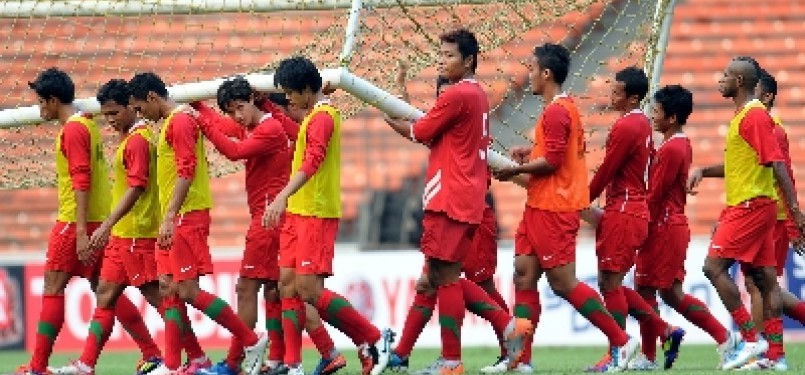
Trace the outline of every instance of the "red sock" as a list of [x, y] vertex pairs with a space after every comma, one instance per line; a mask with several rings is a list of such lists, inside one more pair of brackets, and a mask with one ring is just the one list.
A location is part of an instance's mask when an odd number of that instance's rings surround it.
[[351, 338], [353, 342], [373, 344], [379, 340], [381, 336], [379, 329], [377, 328], [362, 315], [342, 296], [330, 290], [325, 288], [316, 302], [315, 307], [325, 321]]
[[238, 317], [230, 306], [223, 300], [205, 291], [200, 290], [191, 304], [194, 307], [199, 310], [225, 328], [235, 337], [239, 338], [245, 346], [252, 346], [257, 343], [258, 338], [254, 331], [245, 325], [242, 320]]
[[167, 367], [172, 370], [177, 370], [181, 364], [181, 360], [183, 321], [182, 319], [181, 306], [185, 304], [179, 300], [175, 295], [164, 298], [160, 307], [160, 312], [163, 317], [165, 324], [165, 351], [164, 362]]
[[[664, 341], [667, 339], [670, 332], [670, 325], [666, 322], [658, 315], [653, 307], [638, 293], [632, 289], [627, 287], [621, 287], [628, 304], [628, 313], [641, 323], [641, 333], [643, 325], [648, 330], [653, 330], [655, 336]], [[654, 302], [656, 307], [656, 299]]]
[[[657, 339], [656, 332], [649, 321], [643, 321], [639, 320], [640, 330], [642, 340], [641, 349], [643, 353], [650, 361], [656, 361]], [[658, 303], [655, 296], [650, 299], [645, 300], [655, 313], [658, 309]], [[627, 299], [629, 298], [627, 294]]]
[[89, 331], [80, 360], [84, 364], [94, 369], [101, 351], [110, 336], [115, 320], [115, 312], [111, 309], [106, 309], [96, 308], [91, 322], [89, 327]]
[[798, 302], [793, 308], [789, 309], [786, 313], [787, 316], [797, 321], [801, 324], [805, 325], [805, 302]]
[[624, 346], [628, 340], [628, 337], [624, 330], [620, 328], [613, 317], [604, 306], [602, 300], [594, 290], [584, 283], [579, 282], [573, 290], [568, 295], [566, 299], [576, 310], [606, 335], [611, 346]]
[[622, 288], [619, 287], [613, 290], [605, 292], [602, 292], [602, 296], [605, 303], [606, 308], [622, 330], [625, 330], [625, 320], [628, 313], [628, 303]]
[[394, 351], [400, 357], [405, 358], [409, 357], [418, 338], [424, 329], [427, 323], [431, 318], [435, 307], [437, 299], [435, 294], [430, 296], [420, 293], [416, 293], [414, 299], [413, 303], [406, 317], [401, 337], [399, 342]]
[[739, 328], [744, 341], [749, 342], [757, 342], [757, 330], [751, 316], [744, 306], [742, 306], [737, 309], [731, 312], [730, 313], [734, 320], [736, 324]]
[[458, 282], [462, 290], [463, 296], [463, 300], [467, 309], [471, 312], [490, 322], [496, 332], [503, 332], [512, 319], [512, 316], [508, 314], [505, 310], [501, 309], [497, 303], [480, 287], [476, 284], [468, 280], [461, 278]]
[[225, 361], [230, 368], [231, 369], [240, 369], [240, 366], [245, 354], [242, 342], [237, 337], [233, 336], [230, 342], [230, 344]]
[[284, 363], [289, 366], [295, 365], [301, 363], [302, 330], [305, 320], [305, 315], [304, 304], [300, 298], [296, 297], [292, 298], [281, 298], [283, 335], [285, 342]]
[[[536, 329], [539, 322], [541, 311], [540, 295], [537, 289], [529, 289], [525, 290], [519, 290], [515, 291], [515, 298], [514, 313], [515, 317], [529, 319]], [[530, 364], [532, 355], [533, 335], [528, 335], [524, 343], [524, 351], [520, 361], [521, 363]], [[501, 356], [505, 355], [505, 351], [502, 350]]]
[[37, 329], [34, 353], [33, 353], [30, 364], [32, 370], [44, 373], [47, 367], [49, 358], [52, 352], [54, 343], [62, 327], [64, 320], [64, 295], [44, 295], [42, 298], [42, 307], [40, 313], [40, 317]]
[[308, 332], [308, 334], [321, 356], [322, 358], [327, 359], [332, 359], [331, 356], [334, 351], [335, 347], [334, 343], [332, 339], [323, 324], [320, 326], [311, 331]]
[[780, 317], [769, 319], [764, 321], [764, 333], [769, 344], [769, 348], [766, 354], [767, 358], [776, 361], [785, 355], [783, 340], [783, 319]]
[[672, 306], [675, 310], [689, 321], [706, 332], [719, 344], [726, 342], [729, 334], [727, 330], [709, 311], [706, 305], [702, 301], [687, 293], [683, 298], [679, 306]]
[[437, 300], [442, 343], [442, 358], [445, 360], [461, 360], [461, 329], [465, 313], [465, 304], [462, 287], [459, 282], [454, 282], [438, 287], [437, 292]]
[[274, 301], [266, 304], [266, 328], [270, 339], [268, 359], [275, 361], [282, 361], [285, 349], [284, 344], [281, 318], [282, 312], [282, 308], [279, 301]]
[[199, 342], [193, 330], [187, 311], [187, 305], [182, 302], [179, 304], [182, 321], [182, 330], [180, 342], [182, 347], [187, 355], [188, 359], [197, 359], [205, 357], [207, 356], [201, 347]]
[[144, 359], [148, 359], [158, 357], [162, 357], [162, 353], [150, 334], [143, 320], [142, 316], [137, 308], [124, 293], [117, 300], [114, 311], [114, 315], [131, 337], [134, 342], [138, 345]]

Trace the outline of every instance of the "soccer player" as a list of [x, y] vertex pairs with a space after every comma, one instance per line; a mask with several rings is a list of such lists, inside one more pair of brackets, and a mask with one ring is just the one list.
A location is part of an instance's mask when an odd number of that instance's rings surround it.
[[512, 158], [521, 165], [498, 169], [496, 178], [506, 181], [520, 174], [529, 174], [528, 198], [522, 220], [515, 236], [515, 292], [521, 296], [536, 293], [538, 280], [543, 273], [547, 274], [549, 284], [556, 294], [565, 299], [609, 338], [611, 356], [605, 366], [599, 366], [598, 371], [622, 371], [638, 352], [638, 340], [629, 337], [604, 307], [603, 302], [594, 290], [577, 279], [575, 272], [575, 251], [581, 211], [589, 206], [584, 131], [577, 106], [572, 98], [560, 90], [567, 77], [570, 64], [570, 53], [563, 45], [547, 43], [536, 47], [529, 63], [531, 87], [535, 95], [541, 95], [546, 105], [535, 129], [536, 141], [534, 147], [520, 147], [511, 150]]
[[[638, 107], [648, 92], [649, 80], [640, 68], [628, 67], [616, 73], [611, 96], [611, 106], [622, 115], [613, 125], [607, 139], [605, 157], [590, 183], [590, 200], [596, 200], [606, 188], [606, 203], [603, 214], [596, 228], [596, 254], [598, 258], [598, 279], [599, 287], [607, 308], [621, 328], [625, 329], [625, 317], [630, 313], [651, 332], [650, 337], [654, 340], [658, 335], [664, 343], [667, 369], [677, 357], [679, 346], [685, 333], [681, 328], [676, 328], [663, 321], [638, 293], [623, 285], [623, 279], [634, 264], [637, 250], [647, 238], [649, 213], [647, 203], [647, 182], [649, 171], [650, 155], [653, 150], [652, 129], [648, 118]], [[590, 369], [607, 366], [609, 359], [605, 357]]]
[[[710, 334], [719, 345], [718, 350], [723, 362], [731, 353], [738, 340], [708, 311], [707, 305], [692, 295], [684, 293], [683, 284], [685, 273], [684, 266], [690, 235], [685, 209], [686, 199], [686, 182], [692, 160], [692, 147], [689, 139], [682, 130], [693, 109], [693, 97], [690, 91], [680, 85], [670, 85], [660, 89], [653, 94], [652, 119], [654, 129], [663, 135], [663, 141], [656, 152], [651, 165], [647, 203], [650, 214], [648, 235], [637, 254], [635, 281], [639, 294], [649, 303], [653, 310], [657, 309], [656, 295], [658, 291], [664, 302], [690, 321]], [[646, 322], [641, 322], [642, 352], [628, 367], [632, 370], [654, 370], [659, 368], [655, 360], [657, 337]], [[666, 357], [664, 366], [669, 369], [675, 359]]]
[[[724, 164], [694, 170], [688, 180], [688, 190], [693, 193], [703, 178], [724, 177], [727, 205], [722, 213], [711, 242], [703, 270], [740, 329], [743, 340], [738, 346], [734, 355], [723, 364], [722, 369], [733, 369], [743, 366], [751, 359], [764, 352], [771, 362], [782, 358], [783, 351], [780, 289], [776, 278], [774, 236], [777, 208], [776, 203], [778, 186], [788, 209], [801, 233], [805, 225], [805, 218], [799, 208], [791, 178], [786, 168], [785, 160], [774, 134], [774, 122], [763, 105], [754, 95], [758, 79], [758, 69], [747, 59], [732, 59], [719, 82], [719, 90], [723, 97], [733, 99], [737, 112], [730, 122], [727, 132]], [[729, 268], [737, 261], [741, 263], [746, 273], [760, 290], [764, 314], [764, 331], [769, 341], [758, 340], [756, 327], [749, 313], [741, 303], [738, 287], [729, 275]]]
[[[492, 206], [491, 194], [488, 190], [485, 197], [486, 205], [481, 223], [473, 236], [472, 248], [468, 250], [467, 257], [462, 267], [462, 271], [467, 279], [477, 284], [494, 299], [498, 306], [508, 312], [505, 301], [495, 287], [493, 279], [497, 264], [497, 225], [495, 212]], [[427, 272], [423, 272], [416, 284], [416, 292], [413, 303], [406, 317], [402, 334], [398, 344], [393, 351], [389, 363], [389, 368], [396, 370], [407, 370], [409, 363], [409, 357], [417, 340], [431, 317], [436, 304], [436, 291], [430, 284], [427, 278]], [[500, 332], [497, 332], [501, 353], [496, 363], [481, 370], [484, 374], [508, 371], [508, 356], [506, 355], [505, 342]], [[401, 91], [401, 97], [405, 102], [410, 102], [410, 96], [406, 86], [407, 65], [401, 61], [397, 77], [397, 83]], [[444, 76], [438, 76], [436, 82], [436, 98], [451, 84]], [[517, 370], [521, 372], [529, 372], [530, 364], [530, 350], [526, 350], [523, 355], [526, 361], [518, 365]], [[530, 348], [528, 341], [523, 347]]]
[[[151, 144], [152, 133], [145, 123], [137, 121], [136, 113], [129, 104], [129, 92], [125, 80], [113, 79], [102, 86], [96, 96], [108, 124], [119, 133], [120, 142], [113, 161], [114, 183], [112, 187], [112, 213], [94, 232], [89, 241], [90, 250], [94, 252], [104, 251], [99, 283], [96, 292], [97, 303], [86, 342], [80, 359], [66, 366], [49, 370], [54, 374], [77, 375], [91, 375], [101, 351], [111, 333], [114, 323], [114, 306], [128, 285], [138, 287], [148, 302], [157, 309], [161, 302], [154, 255], [158, 225], [158, 203], [155, 180], [155, 150]], [[154, 345], [144, 355], [148, 362], [142, 364], [140, 372], [152, 370], [161, 364], [162, 356], [158, 346]]]
[[[799, 238], [799, 234], [789, 217], [788, 211], [784, 202], [781, 200], [777, 202], [777, 220], [774, 230], [774, 242], [777, 276], [783, 276], [790, 244], [793, 239]], [[759, 75], [759, 83], [756, 89], [756, 95], [770, 113], [774, 105], [777, 93], [777, 80], [765, 70], [760, 68]], [[781, 288], [782, 298], [782, 312], [791, 318], [805, 325], [805, 302], [800, 301], [796, 296], [787, 290]], [[771, 116], [775, 123], [774, 133], [785, 160], [786, 168], [792, 179], [792, 184], [795, 186], [789, 148], [789, 141], [781, 120], [776, 116]], [[751, 299], [751, 311], [754, 323], [758, 325], [763, 325], [763, 306], [760, 291], [754, 283], [753, 279], [748, 276], [745, 280], [746, 287]], [[779, 353], [777, 360], [772, 360], [767, 356], [746, 365], [741, 369], [770, 369], [784, 371], [788, 368], [784, 353]]]
[[[182, 111], [182, 107], [168, 98], [168, 92], [162, 80], [154, 73], [139, 73], [129, 81], [133, 106], [146, 118], [153, 121], [164, 120], [157, 142], [157, 178], [162, 221], [159, 229], [158, 246], [169, 249], [169, 267], [178, 296], [174, 295], [167, 297], [166, 319], [180, 317], [183, 304], [188, 303], [231, 332], [244, 346], [243, 370], [246, 374], [255, 375], [259, 372], [269, 338], [264, 334], [256, 334], [238, 317], [227, 303], [200, 288], [198, 278], [213, 271], [209, 247], [207, 243], [210, 223], [209, 211], [212, 206], [208, 169], [202, 136], [194, 119]], [[154, 372], [159, 375], [172, 374], [178, 369], [180, 324], [166, 324], [166, 362]]]
[[466, 309], [489, 321], [497, 332], [502, 332], [512, 368], [522, 355], [525, 338], [533, 334], [533, 325], [526, 319], [514, 318], [500, 307], [486, 292], [473, 282], [460, 278], [467, 251], [472, 248], [473, 236], [482, 221], [485, 207], [484, 196], [488, 190], [489, 174], [486, 155], [490, 140], [488, 122], [489, 105], [482, 87], [473, 77], [476, 69], [479, 46], [474, 34], [466, 29], [459, 29], [442, 34], [439, 55], [439, 73], [452, 84], [439, 95], [432, 109], [415, 123], [397, 119], [385, 119], [394, 130], [409, 139], [431, 145], [427, 173], [427, 181], [423, 197], [424, 211], [421, 250], [426, 257], [427, 278], [436, 291], [442, 342], [442, 356], [432, 368], [433, 374], [462, 374], [464, 370], [461, 360], [461, 327]]
[[266, 209], [263, 224], [270, 227], [282, 226], [280, 241], [280, 287], [283, 333], [285, 341], [285, 363], [291, 375], [302, 374], [301, 351], [301, 327], [298, 323], [305, 314], [304, 302], [313, 305], [324, 320], [344, 333], [358, 344], [364, 374], [378, 375], [387, 365], [393, 334], [390, 330], [380, 331], [364, 317], [343, 297], [324, 287], [324, 279], [333, 274], [332, 265], [335, 243], [341, 211], [340, 184], [340, 156], [341, 118], [339, 110], [331, 105], [322, 91], [323, 83], [319, 71], [308, 58], [298, 56], [282, 60], [275, 74], [275, 83], [284, 90], [291, 104], [296, 107], [311, 109], [301, 125], [293, 156], [290, 181], [274, 198]]
[[[277, 288], [279, 273], [278, 259], [279, 245], [279, 229], [262, 227], [262, 219], [266, 205], [287, 183], [290, 175], [291, 155], [289, 136], [280, 122], [257, 106], [255, 92], [247, 80], [240, 76], [223, 83], [218, 90], [217, 97], [219, 108], [231, 117], [220, 116], [211, 108], [200, 102], [192, 103], [202, 132], [223, 155], [233, 161], [246, 160], [246, 189], [252, 222], [246, 236], [246, 243], [238, 283], [236, 289], [238, 296], [238, 314], [247, 325], [253, 328], [257, 320], [257, 297], [261, 286], [266, 287], [266, 327], [270, 336], [269, 368], [279, 368], [284, 350], [281, 323], [281, 309]], [[332, 373], [345, 366], [347, 361], [335, 350], [333, 342], [317, 315], [311, 316], [309, 308], [306, 321], [315, 318], [315, 327], [306, 322], [306, 327], [317, 346], [324, 349], [322, 355], [331, 365], [327, 373]], [[234, 336], [226, 359], [209, 369], [197, 371], [198, 375], [235, 375], [240, 373], [240, 364], [243, 354], [243, 345]], [[296, 134], [291, 134], [292, 139], [296, 139]]]
[[[111, 201], [107, 166], [103, 152], [102, 139], [92, 115], [82, 112], [73, 105], [75, 87], [70, 77], [64, 72], [56, 68], [50, 68], [40, 73], [29, 86], [37, 95], [41, 117], [46, 121], [58, 120], [63, 125], [55, 144], [57, 183], [59, 206], [57, 220], [50, 236], [45, 267], [45, 279], [40, 316], [31, 361], [17, 370], [15, 375], [39, 375], [47, 373], [47, 367], [54, 343], [64, 322], [65, 310], [64, 292], [69, 281], [74, 275], [88, 279], [93, 289], [96, 290], [103, 252], [90, 247], [89, 238], [108, 217]], [[150, 363], [151, 357], [159, 356], [159, 350], [153, 341], [138, 310], [126, 296], [120, 296], [114, 306], [114, 315], [131, 335], [144, 354], [144, 359]]]

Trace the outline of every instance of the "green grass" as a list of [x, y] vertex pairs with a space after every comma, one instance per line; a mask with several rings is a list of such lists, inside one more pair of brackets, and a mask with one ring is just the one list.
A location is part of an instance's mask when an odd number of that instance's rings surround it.
[[[566, 374], [581, 373], [581, 369], [595, 362], [603, 352], [603, 347], [536, 347], [534, 351], [534, 364], [538, 373]], [[674, 367], [673, 374], [722, 374], [725, 372], [713, 370], [717, 362], [714, 345], [683, 345], [681, 356]], [[139, 357], [139, 352], [107, 352], [100, 357], [96, 374], [101, 375], [116, 375], [133, 374], [134, 365]], [[466, 374], [477, 374], [480, 368], [493, 362], [498, 353], [496, 348], [464, 348], [463, 355]], [[786, 348], [790, 373], [805, 373], [805, 344], [788, 344]], [[20, 351], [0, 351], [0, 373], [12, 372], [18, 365], [27, 361], [30, 354]], [[414, 351], [411, 362], [412, 371], [429, 365], [440, 353], [436, 349], [420, 349]], [[359, 363], [354, 351], [343, 351], [348, 361], [348, 367], [338, 373], [345, 375], [359, 374]], [[306, 350], [303, 355], [306, 370], [311, 373], [318, 361], [318, 353], [312, 350]], [[51, 365], [61, 365], [72, 359], [77, 358], [78, 353], [56, 353], [51, 359]], [[215, 362], [224, 354], [220, 351], [213, 351], [209, 353]]]

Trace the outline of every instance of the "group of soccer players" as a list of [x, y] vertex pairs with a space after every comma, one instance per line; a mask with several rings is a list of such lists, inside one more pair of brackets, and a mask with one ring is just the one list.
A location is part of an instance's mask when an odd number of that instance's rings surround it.
[[[96, 96], [107, 123], [117, 131], [120, 142], [111, 164], [114, 178], [111, 187], [101, 137], [93, 116], [74, 107], [75, 88], [69, 76], [55, 67], [44, 71], [30, 85], [38, 97], [41, 117], [63, 124], [55, 146], [60, 211], [48, 245], [42, 306], [31, 363], [20, 367], [16, 375], [91, 374], [117, 317], [143, 353], [137, 374], [302, 374], [301, 333], [305, 329], [322, 357], [313, 374], [331, 374], [346, 366], [346, 359], [335, 347], [322, 321], [345, 333], [357, 347], [363, 375], [406, 369], [414, 344], [437, 306], [442, 340], [441, 357], [420, 374], [461, 375], [461, 326], [467, 310], [489, 321], [498, 337], [502, 355], [482, 373], [532, 372], [531, 347], [541, 308], [537, 282], [545, 274], [552, 289], [607, 336], [610, 349], [589, 371], [658, 370], [657, 338], [663, 343], [663, 368], [672, 368], [686, 332], [665, 322], [657, 313], [656, 295], [716, 340], [722, 369], [787, 369], [782, 340], [781, 311], [805, 324], [805, 304], [776, 284], [791, 241], [802, 237], [805, 219], [797, 204], [785, 131], [769, 114], [776, 95], [776, 81], [750, 57], [731, 60], [720, 82], [720, 93], [735, 102], [737, 112], [728, 127], [724, 164], [691, 171], [692, 147], [682, 129], [693, 109], [692, 93], [679, 85], [665, 86], [653, 94], [651, 119], [639, 109], [650, 87], [644, 71], [629, 67], [614, 75], [611, 105], [621, 116], [611, 127], [603, 163], [588, 184], [584, 128], [576, 102], [561, 89], [569, 73], [570, 53], [564, 46], [549, 43], [536, 47], [528, 63], [531, 89], [547, 103], [536, 126], [533, 145], [512, 149], [513, 166], [490, 169], [486, 156], [490, 143], [489, 102], [475, 76], [480, 48], [473, 32], [461, 28], [441, 35], [436, 103], [419, 120], [385, 119], [395, 132], [430, 149], [423, 200], [424, 210], [421, 250], [426, 260], [398, 346], [392, 350], [395, 333], [375, 327], [343, 297], [325, 287], [324, 280], [333, 274], [334, 245], [341, 213], [340, 184], [341, 113], [326, 98], [331, 91], [312, 62], [302, 56], [282, 60], [274, 75], [285, 95], [261, 95], [242, 76], [225, 81], [217, 92], [219, 112], [198, 101], [184, 106], [171, 100], [164, 82], [154, 73], [139, 73], [129, 80], [113, 79], [100, 88]], [[208, 238], [212, 203], [204, 137], [227, 159], [244, 161], [250, 220], [237, 288], [237, 314], [226, 302], [201, 289], [197, 278], [213, 272]], [[685, 200], [705, 177], [724, 177], [728, 202], [714, 235], [703, 270], [740, 328], [740, 334], [731, 332], [710, 314], [705, 304], [683, 291], [684, 263], [690, 235], [684, 210]], [[495, 214], [485, 201], [492, 177], [526, 187], [528, 198], [515, 238], [515, 306], [510, 311], [491, 281], [496, 263]], [[98, 301], [81, 357], [64, 367], [48, 367], [48, 359], [65, 317], [64, 290], [72, 275], [89, 279]], [[203, 312], [234, 335], [225, 359], [213, 365], [198, 343], [187, 316], [186, 303]], [[575, 247], [581, 219], [596, 227], [600, 295], [575, 276]], [[128, 286], [136, 286], [165, 319], [164, 352], [154, 343], [137, 309], [122, 292]], [[743, 307], [728, 268], [740, 261], [753, 301], [752, 315]], [[255, 334], [260, 287], [264, 288], [267, 334]], [[642, 341], [624, 332], [627, 314], [639, 321]], [[625, 274], [636, 264], [636, 291], [623, 285]], [[655, 151], [651, 124], [664, 138]], [[604, 210], [590, 205], [606, 190]], [[156, 135], [147, 122], [161, 123]], [[755, 322], [764, 325], [760, 337]]]
[[[544, 272], [554, 293], [564, 298], [609, 338], [610, 350], [588, 372], [660, 369], [656, 356], [658, 337], [664, 346], [663, 368], [670, 369], [677, 358], [685, 331], [664, 321], [657, 313], [657, 291], [668, 305], [711, 335], [718, 345], [719, 369], [787, 370], [783, 347], [781, 312], [805, 324], [805, 305], [792, 294], [780, 290], [776, 277], [782, 274], [791, 241], [801, 250], [805, 218], [798, 206], [792, 176], [787, 138], [782, 125], [769, 114], [777, 93], [776, 80], [752, 58], [738, 57], [729, 63], [720, 82], [720, 93], [734, 102], [737, 110], [728, 128], [724, 164], [691, 171], [692, 146], [683, 129], [693, 109], [692, 92], [679, 85], [665, 86], [653, 94], [651, 119], [639, 109], [649, 90], [649, 80], [641, 69], [630, 67], [615, 73], [610, 107], [621, 114], [608, 133], [605, 158], [588, 185], [584, 132], [578, 106], [561, 88], [569, 73], [570, 53], [564, 46], [549, 43], [536, 47], [529, 63], [531, 89], [547, 103], [535, 128], [534, 145], [510, 150], [516, 165], [492, 169], [495, 178], [526, 186], [528, 197], [522, 220], [515, 235], [515, 315], [531, 322], [523, 325], [528, 347], [502, 346], [502, 355], [496, 363], [481, 369], [482, 373], [532, 372], [529, 340], [541, 312], [537, 283]], [[485, 230], [482, 193], [489, 186], [490, 170], [476, 166], [485, 162], [488, 137], [488, 103], [475, 93], [478, 84], [472, 79], [477, 63], [478, 45], [472, 32], [462, 30], [442, 35], [436, 104], [416, 123], [387, 117], [387, 122], [397, 133], [431, 148], [425, 193], [424, 231], [421, 248], [426, 257], [428, 287], [437, 289], [435, 300], [420, 286], [402, 333], [401, 345], [416, 337], [438, 301], [442, 338], [442, 357], [420, 374], [455, 374], [464, 372], [453, 341], [460, 329], [459, 294], [455, 281], [462, 269], [468, 279], [485, 250], [476, 240]], [[714, 318], [703, 302], [683, 291], [684, 265], [690, 234], [684, 210], [687, 194], [695, 194], [702, 177], [719, 177], [725, 180], [728, 202], [716, 228], [703, 270], [741, 330], [734, 334]], [[599, 293], [577, 279], [575, 272], [575, 245], [581, 219], [596, 227]], [[753, 302], [752, 315], [742, 306], [736, 283], [730, 278], [729, 269], [736, 261], [741, 264]], [[406, 368], [413, 343], [395, 349], [390, 361], [390, 368]], [[471, 298], [478, 298], [466, 280], [459, 280], [467, 309], [486, 318]], [[625, 316], [632, 315], [640, 324], [642, 342], [625, 334]], [[635, 265], [635, 290], [622, 285], [625, 275]], [[589, 205], [606, 190], [604, 210]], [[654, 149], [652, 125], [662, 136], [662, 143]], [[764, 325], [760, 337], [755, 323]], [[494, 301], [495, 290], [486, 291]], [[497, 308], [507, 310], [501, 301]]]

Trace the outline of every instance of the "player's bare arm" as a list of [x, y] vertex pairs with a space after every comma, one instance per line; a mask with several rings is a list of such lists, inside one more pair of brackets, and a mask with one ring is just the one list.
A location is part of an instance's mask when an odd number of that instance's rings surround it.
[[110, 237], [111, 231], [115, 224], [128, 214], [145, 190], [145, 187], [139, 186], [129, 187], [121, 199], [120, 203], [116, 206], [108, 218], [103, 222], [99, 228], [94, 231], [89, 241], [89, 249], [93, 252], [103, 249], [106, 245]]
[[402, 100], [406, 102], [410, 102], [410, 97], [409, 93], [407, 89], [406, 81], [408, 69], [407, 63], [402, 61], [398, 61], [398, 69], [396, 78], [396, 82], [399, 88]]
[[782, 193], [784, 200], [789, 211], [800, 232], [800, 238], [805, 232], [805, 216], [800, 210], [797, 199], [796, 191], [794, 185], [784, 162], [773, 162], [771, 166], [773, 170], [779, 189]]
[[171, 246], [174, 232], [174, 224], [173, 220], [177, 215], [188, 194], [192, 181], [192, 179], [177, 177], [175, 186], [172, 192], [168, 207], [161, 223], [158, 236], [158, 245], [163, 248], [168, 248]]
[[276, 226], [279, 222], [287, 206], [287, 202], [288, 198], [298, 191], [310, 178], [302, 171], [297, 171], [291, 178], [289, 182], [283, 190], [278, 193], [274, 200], [267, 205], [263, 218], [263, 225], [270, 228]]
[[414, 140], [411, 136], [411, 128], [414, 124], [412, 122], [404, 119], [396, 119], [385, 115], [385, 120], [388, 125], [397, 133], [403, 137], [409, 140]]
[[691, 173], [688, 179], [687, 184], [687, 188], [688, 194], [692, 195], [696, 195], [698, 192], [697, 188], [703, 178], [724, 178], [724, 164], [719, 164], [706, 167], [694, 169]]
[[89, 190], [74, 190], [76, 205], [76, 250], [80, 261], [86, 264], [91, 264], [96, 260], [92, 256], [93, 253], [89, 246], [89, 239], [87, 231], [87, 215], [89, 204]]

